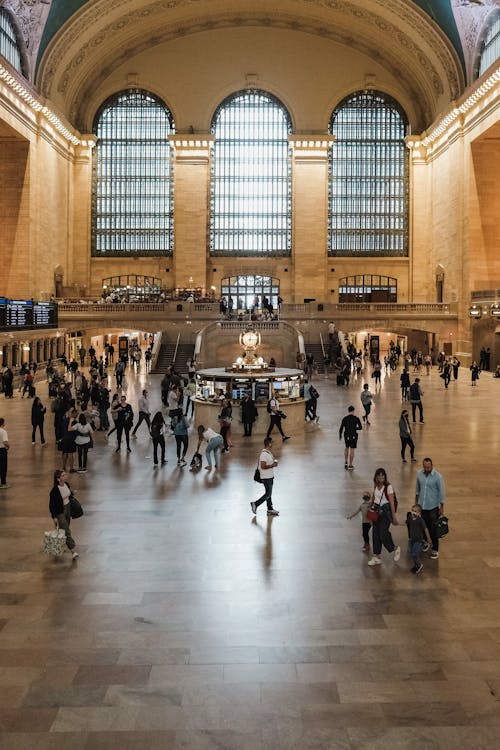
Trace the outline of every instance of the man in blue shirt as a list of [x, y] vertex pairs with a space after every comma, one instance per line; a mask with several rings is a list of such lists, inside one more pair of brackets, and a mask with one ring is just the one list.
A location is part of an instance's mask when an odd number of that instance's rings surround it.
[[431, 559], [438, 559], [439, 555], [439, 539], [436, 534], [435, 523], [439, 516], [443, 514], [443, 508], [445, 501], [445, 492], [444, 481], [442, 477], [433, 467], [433, 461], [429, 458], [423, 458], [423, 469], [418, 471], [416, 479], [416, 495], [415, 500], [422, 508], [422, 517], [426, 524], [431, 538], [432, 546]]

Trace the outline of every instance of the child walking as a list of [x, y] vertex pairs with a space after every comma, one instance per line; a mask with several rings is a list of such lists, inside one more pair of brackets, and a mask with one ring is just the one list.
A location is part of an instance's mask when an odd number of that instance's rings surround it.
[[371, 526], [371, 522], [367, 518], [367, 512], [371, 502], [371, 492], [365, 491], [362, 496], [362, 502], [356, 511], [347, 517], [348, 521], [360, 513], [361, 513], [362, 523], [362, 533], [363, 541], [362, 552], [370, 552], [370, 543], [369, 534]]
[[426, 540], [430, 544], [430, 537], [425, 522], [421, 516], [422, 507], [416, 503], [407, 514], [406, 524], [408, 529], [410, 553], [413, 559], [414, 565], [410, 570], [411, 573], [416, 574], [420, 573], [423, 567], [420, 557]]

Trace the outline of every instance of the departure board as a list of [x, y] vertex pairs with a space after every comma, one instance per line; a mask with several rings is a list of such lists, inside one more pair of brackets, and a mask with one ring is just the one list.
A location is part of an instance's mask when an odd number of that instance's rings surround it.
[[53, 302], [34, 302], [33, 309], [33, 324], [34, 328], [43, 327], [43, 328], [50, 327], [56, 327], [57, 323], [57, 305]]
[[17, 300], [8, 299], [7, 302], [7, 326], [9, 329], [16, 328], [31, 328], [33, 324], [33, 301]]
[[56, 328], [58, 324], [57, 304], [54, 302], [39, 302], [31, 300], [21, 300], [9, 299], [5, 297], [0, 297], [0, 330], [4, 331], [25, 330], [33, 330], [49, 328]]

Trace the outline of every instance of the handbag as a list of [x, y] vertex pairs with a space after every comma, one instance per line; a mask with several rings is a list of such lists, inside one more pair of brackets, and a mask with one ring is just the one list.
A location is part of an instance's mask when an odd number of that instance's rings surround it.
[[84, 513], [83, 509], [79, 501], [75, 495], [71, 494], [69, 498], [70, 512], [71, 518], [74, 519], [80, 518]]
[[440, 515], [434, 524], [434, 529], [437, 537], [440, 538], [444, 536], [449, 533], [448, 519], [445, 515]]
[[378, 521], [380, 516], [380, 505], [372, 503], [368, 509], [366, 516], [369, 521], [373, 523]]
[[277, 412], [277, 413], [280, 418], [281, 419], [283, 420], [287, 418], [287, 416], [284, 412], [280, 411]]
[[258, 483], [263, 483], [260, 472], [260, 470], [258, 467], [255, 469], [254, 476], [254, 481]]
[[43, 552], [48, 555], [59, 556], [64, 553], [66, 546], [66, 535], [64, 529], [56, 528], [49, 531], [44, 532], [43, 547]]

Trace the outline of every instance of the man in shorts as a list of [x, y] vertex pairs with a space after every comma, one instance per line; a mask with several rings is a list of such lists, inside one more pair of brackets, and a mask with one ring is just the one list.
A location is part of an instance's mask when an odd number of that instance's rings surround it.
[[339, 440], [341, 440], [344, 434], [345, 447], [344, 454], [345, 463], [343, 467], [347, 470], [354, 470], [354, 460], [355, 450], [357, 446], [358, 435], [358, 431], [363, 429], [360, 419], [354, 414], [355, 409], [352, 405], [348, 407], [348, 414], [342, 420], [339, 431]]

